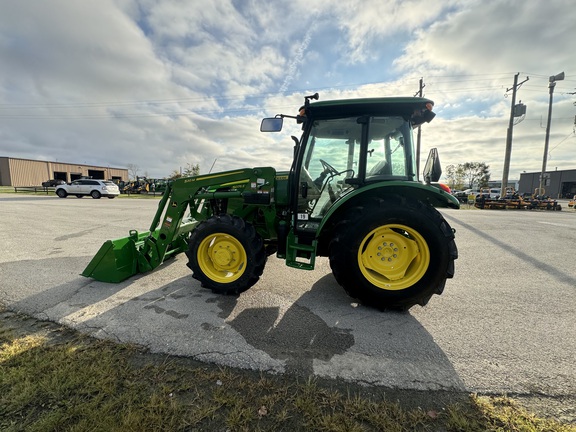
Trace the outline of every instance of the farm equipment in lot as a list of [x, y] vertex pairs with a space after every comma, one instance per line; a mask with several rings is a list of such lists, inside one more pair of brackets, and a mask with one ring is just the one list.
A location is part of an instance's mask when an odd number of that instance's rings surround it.
[[247, 168], [177, 179], [168, 183], [149, 230], [145, 232], [130, 231], [129, 237], [106, 241], [81, 275], [101, 281], [119, 282], [133, 275], [153, 270], [169, 257], [184, 252], [194, 276], [205, 287], [222, 294], [239, 294], [255, 284], [263, 272], [268, 257], [274, 253], [289, 266], [304, 270], [314, 270], [316, 256], [327, 256], [335, 278], [348, 294], [369, 306], [381, 309], [406, 310], [416, 304], [425, 305], [433, 294], [441, 294], [447, 278], [453, 277], [457, 251], [453, 230], [436, 207], [460, 208], [458, 200], [432, 182], [438, 181], [441, 171], [437, 151], [432, 149], [424, 170], [425, 184], [416, 180], [416, 160], [412, 132], [413, 127], [433, 120], [433, 101], [423, 98], [376, 98], [311, 102], [319, 97], [315, 95], [305, 97], [305, 104], [296, 116], [280, 114], [262, 121], [261, 132], [280, 132], [287, 117], [303, 128], [301, 138], [294, 137], [294, 158], [290, 171], [277, 171], [271, 167]]
[[121, 193], [130, 194], [163, 193], [166, 188], [167, 180], [163, 179], [149, 179], [145, 177], [139, 177], [134, 181], [126, 182], [122, 185], [121, 189]]
[[133, 194], [148, 193], [149, 188], [148, 183], [144, 180], [137, 178], [137, 180], [128, 182], [124, 184], [123, 188], [121, 189], [121, 193], [128, 194]]
[[549, 210], [560, 211], [562, 208], [561, 204], [554, 200], [541, 194], [529, 194], [519, 195], [514, 190], [506, 194], [503, 198], [491, 199], [480, 195], [476, 198], [475, 207], [482, 209], [495, 209], [499, 210], [508, 209], [535, 210]]

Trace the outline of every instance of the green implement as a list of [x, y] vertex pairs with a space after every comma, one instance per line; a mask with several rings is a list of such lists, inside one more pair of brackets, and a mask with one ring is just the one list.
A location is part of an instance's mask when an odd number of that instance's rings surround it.
[[86, 268], [82, 273], [83, 276], [93, 278], [99, 281], [117, 283], [129, 278], [137, 273], [136, 257], [137, 251], [135, 243], [131, 237], [127, 237], [119, 239], [106, 241], [102, 246]]
[[[139, 233], [132, 229], [128, 237], [111, 240], [105, 242], [81, 274], [82, 276], [89, 277], [103, 282], [118, 283], [134, 275], [149, 271], [156, 267], [152, 265], [150, 259], [154, 255], [150, 253], [151, 249], [147, 248], [147, 244], [156, 244], [159, 230], [154, 231], [151, 235], [150, 231]], [[179, 232], [180, 241], [173, 242], [175, 246], [164, 253], [164, 259], [172, 255], [183, 252], [188, 248], [185, 238], [187, 233], [192, 230], [197, 223], [193, 221], [188, 220], [181, 225]]]

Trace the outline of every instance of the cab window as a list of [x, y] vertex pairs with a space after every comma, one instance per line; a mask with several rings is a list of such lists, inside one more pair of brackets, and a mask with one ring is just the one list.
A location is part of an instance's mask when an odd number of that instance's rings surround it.
[[415, 171], [411, 154], [411, 129], [406, 121], [401, 117], [384, 117], [382, 118], [373, 118], [370, 124], [369, 133], [367, 166], [366, 173], [366, 179], [369, 180], [405, 179], [410, 180]]

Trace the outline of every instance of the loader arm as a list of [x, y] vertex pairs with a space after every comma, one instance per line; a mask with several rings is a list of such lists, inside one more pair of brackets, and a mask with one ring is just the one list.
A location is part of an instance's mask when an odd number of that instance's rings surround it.
[[269, 167], [260, 168], [242, 169], [214, 174], [182, 178], [169, 183], [160, 201], [148, 232], [139, 232], [131, 229], [128, 237], [106, 241], [82, 273], [82, 275], [106, 282], [120, 282], [138, 273], [143, 273], [154, 269], [161, 265], [165, 259], [188, 249], [187, 241], [189, 233], [201, 222], [211, 216], [213, 211], [209, 203], [213, 199], [234, 199], [243, 205], [271, 205], [273, 201], [275, 170]]

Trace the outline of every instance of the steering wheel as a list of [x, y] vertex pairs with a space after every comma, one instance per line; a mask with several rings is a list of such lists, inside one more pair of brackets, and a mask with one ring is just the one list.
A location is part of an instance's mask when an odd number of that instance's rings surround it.
[[336, 169], [324, 160], [323, 159], [319, 159], [319, 160], [322, 165], [324, 172], [328, 173], [329, 174], [338, 175], [339, 173]]

